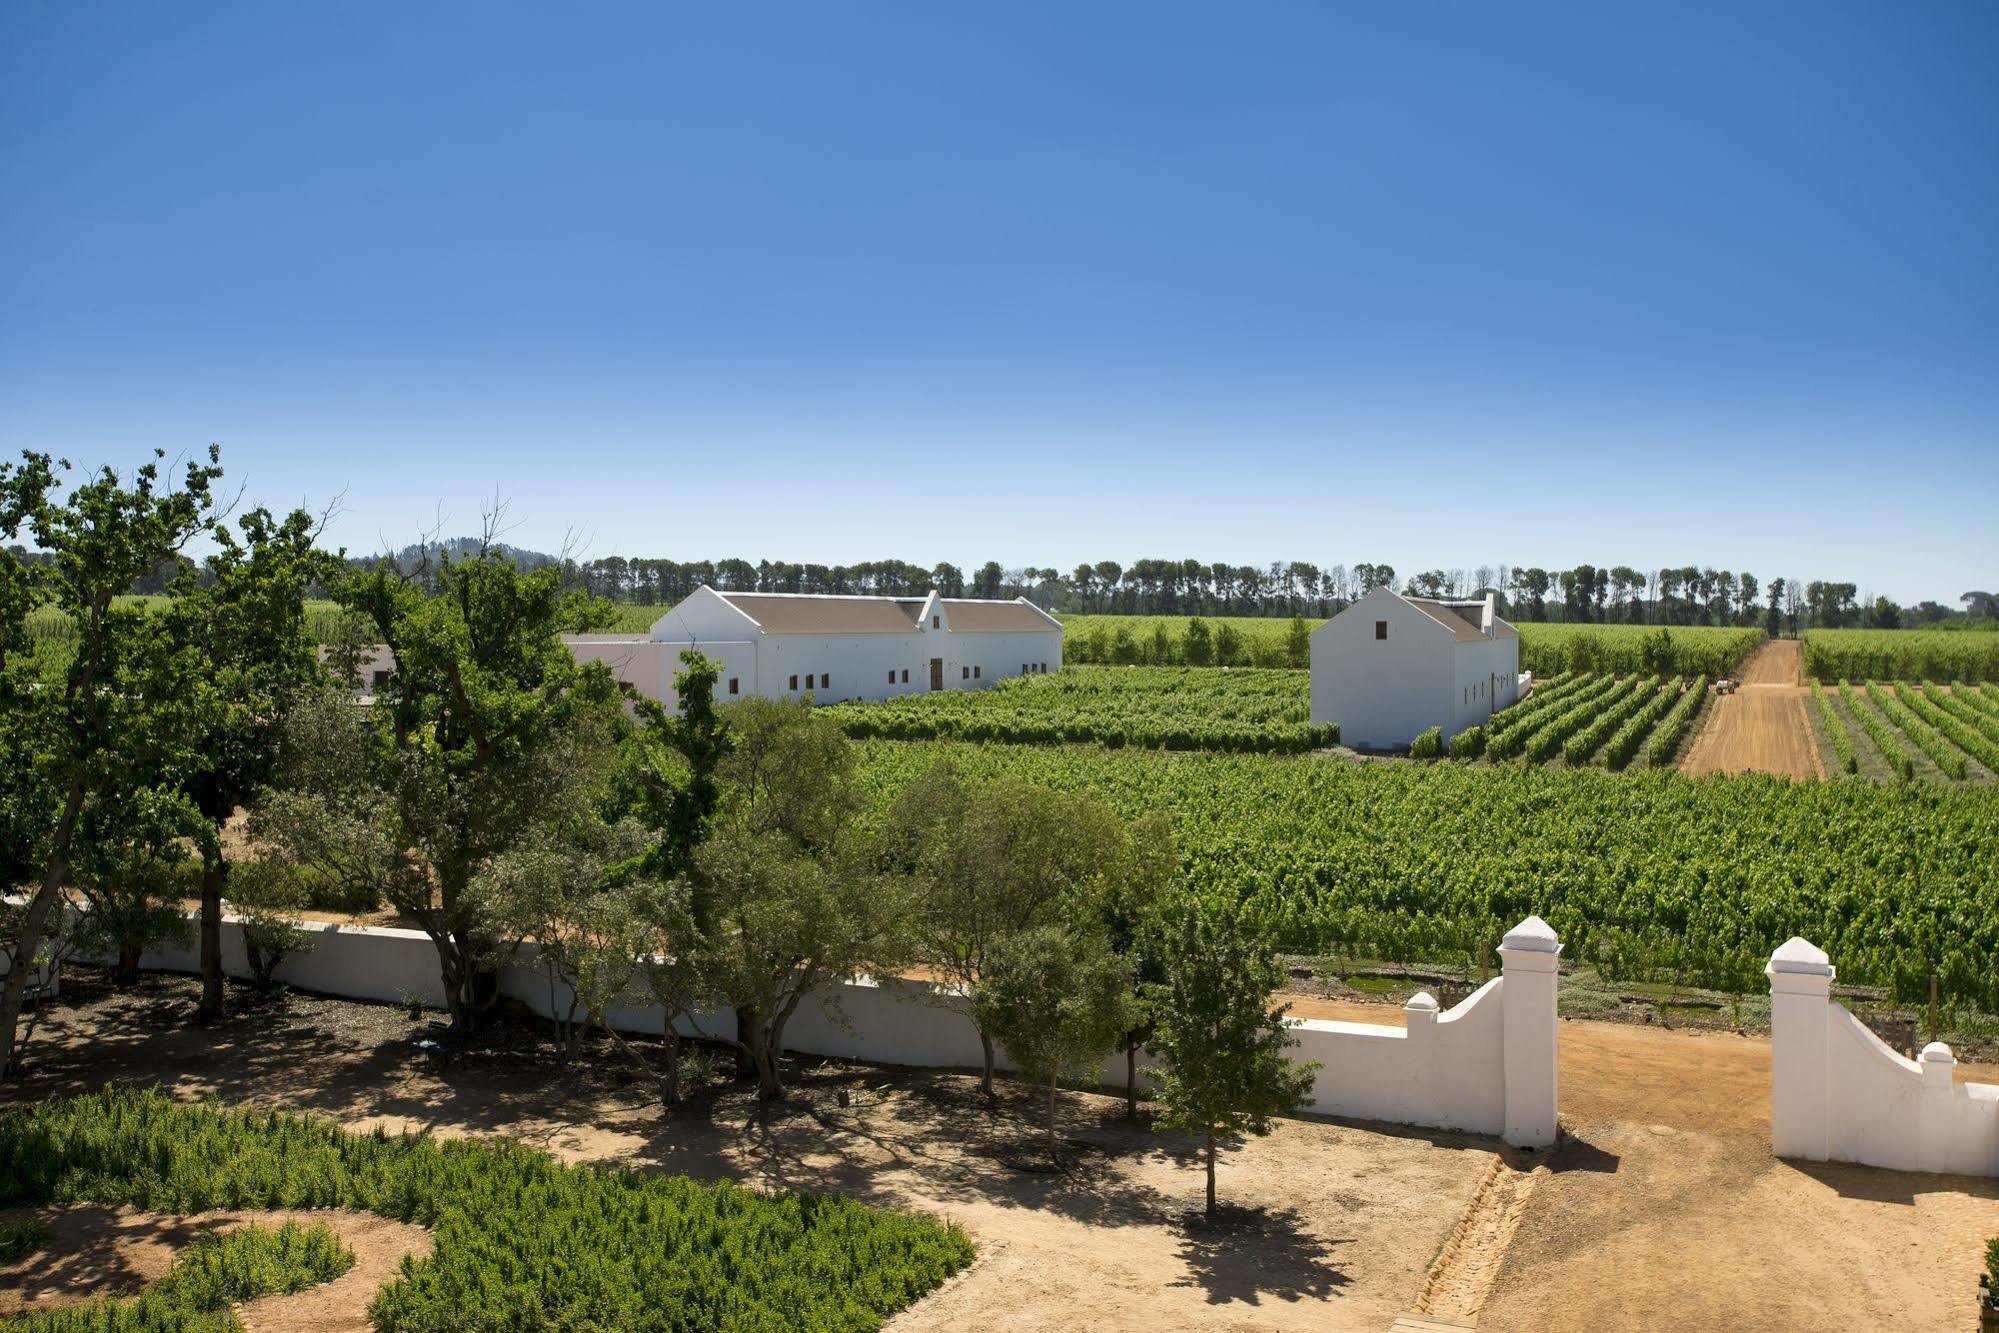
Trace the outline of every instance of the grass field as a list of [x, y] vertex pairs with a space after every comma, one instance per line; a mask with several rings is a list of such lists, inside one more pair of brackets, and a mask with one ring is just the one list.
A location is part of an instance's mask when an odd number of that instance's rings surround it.
[[1999, 631], [1888, 630], [1813, 630], [1803, 636], [1803, 670], [1808, 677], [1829, 683], [1842, 680], [1999, 681]]
[[984, 690], [917, 694], [877, 703], [842, 702], [825, 708], [852, 737], [909, 740], [949, 739], [1022, 743], [1085, 743], [1165, 749], [1292, 753], [1333, 745], [1338, 729], [1309, 723], [1309, 677], [1294, 671], [1244, 669], [1223, 671], [1184, 667], [1114, 667], [1072, 666], [1052, 674], [1011, 678]]

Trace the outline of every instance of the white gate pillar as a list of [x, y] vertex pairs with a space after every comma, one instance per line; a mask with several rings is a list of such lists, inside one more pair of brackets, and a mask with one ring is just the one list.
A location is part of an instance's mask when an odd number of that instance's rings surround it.
[[1772, 1077], [1772, 1148], [1776, 1156], [1815, 1161], [1828, 1161], [1830, 1096], [1828, 1058], [1830, 991], [1836, 973], [1825, 953], [1801, 938], [1794, 936], [1773, 953], [1765, 970], [1771, 986]]
[[1505, 1116], [1503, 1136], [1507, 1143], [1523, 1147], [1551, 1147], [1557, 1138], [1557, 994], [1560, 942], [1550, 927], [1539, 916], [1530, 916], [1506, 934], [1500, 948]]

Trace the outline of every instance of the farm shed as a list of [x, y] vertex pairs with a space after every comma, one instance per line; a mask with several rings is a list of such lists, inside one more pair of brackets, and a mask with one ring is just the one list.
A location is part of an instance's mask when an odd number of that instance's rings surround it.
[[1006, 677], [1059, 671], [1062, 652], [1061, 623], [1022, 597], [1011, 601], [913, 597], [725, 592], [703, 585], [659, 618], [645, 637], [566, 636], [579, 660], [602, 660], [641, 694], [674, 705], [672, 684], [682, 650], [695, 649], [723, 664], [715, 693], [720, 702], [751, 696], [786, 698], [810, 694], [816, 701], [877, 700], [926, 691], [982, 688]]
[[1516, 702], [1519, 685], [1519, 641], [1516, 629], [1498, 617], [1492, 594], [1481, 601], [1447, 601], [1409, 597], [1382, 588], [1362, 597], [1311, 634], [1311, 721], [1339, 724], [1344, 742], [1361, 749], [1400, 750], [1432, 726], [1441, 728], [1446, 739]]

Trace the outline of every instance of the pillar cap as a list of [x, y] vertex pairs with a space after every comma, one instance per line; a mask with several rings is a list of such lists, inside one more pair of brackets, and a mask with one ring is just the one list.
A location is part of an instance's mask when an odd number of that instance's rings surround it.
[[1767, 970], [1771, 974], [1819, 976], [1830, 977], [1833, 973], [1827, 953], [1800, 937], [1793, 936], [1772, 953]]
[[1939, 1041], [1932, 1041], [1922, 1048], [1919, 1059], [1923, 1064], [1940, 1063], [1955, 1063], [1954, 1054], [1948, 1045]]
[[1418, 1012], [1436, 1014], [1440, 1008], [1438, 1000], [1428, 991], [1418, 991], [1403, 1007], [1406, 1012]]
[[1521, 952], [1554, 954], [1560, 952], [1560, 945], [1557, 935], [1547, 923], [1537, 915], [1531, 915], [1507, 932], [1502, 941], [1502, 949]]

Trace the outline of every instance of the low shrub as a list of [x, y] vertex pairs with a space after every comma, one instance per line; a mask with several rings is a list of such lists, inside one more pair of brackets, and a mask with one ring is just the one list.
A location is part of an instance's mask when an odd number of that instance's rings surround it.
[[0, 1219], [0, 1264], [11, 1263], [43, 1248], [47, 1244], [48, 1234], [47, 1227], [35, 1218], [19, 1219]]
[[354, 1255], [326, 1225], [288, 1222], [276, 1230], [254, 1225], [202, 1235], [181, 1252], [167, 1273], [132, 1297], [106, 1298], [18, 1315], [0, 1322], [6, 1333], [119, 1333], [137, 1328], [152, 1333], [223, 1333], [243, 1327], [231, 1314], [232, 1305], [269, 1294], [298, 1291], [336, 1278], [353, 1266]]
[[431, 1256], [411, 1260], [375, 1297], [368, 1313], [381, 1330], [622, 1329], [871, 1329], [971, 1261], [972, 1245], [957, 1227], [836, 1197], [760, 1191], [662, 1173], [565, 1164], [513, 1140], [439, 1140], [419, 1135], [351, 1134], [324, 1120], [281, 1112], [179, 1104], [158, 1091], [107, 1090], [0, 1112], [0, 1204], [91, 1202], [186, 1214], [213, 1208], [353, 1207], [432, 1229], [436, 1243]]
[[1460, 759], [1476, 759], [1484, 752], [1486, 738], [1483, 726], [1475, 726], [1466, 729], [1452, 737], [1449, 748], [1450, 757]]
[[1409, 753], [1412, 758], [1425, 759], [1439, 757], [1443, 747], [1441, 726], [1433, 726], [1417, 736], [1411, 744]]

